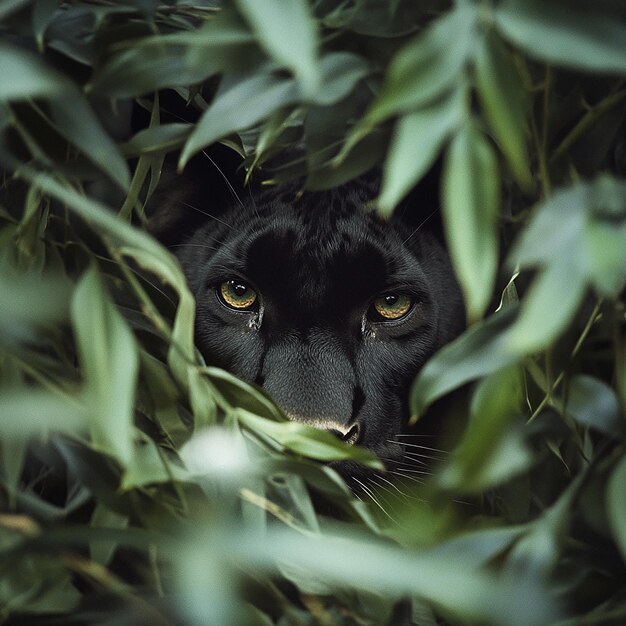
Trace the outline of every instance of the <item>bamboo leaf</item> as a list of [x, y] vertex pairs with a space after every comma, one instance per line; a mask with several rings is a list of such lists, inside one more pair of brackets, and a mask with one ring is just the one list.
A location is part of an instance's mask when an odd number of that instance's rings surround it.
[[500, 190], [500, 184], [497, 163], [493, 150], [473, 122], [469, 121], [461, 129], [454, 138], [446, 156], [443, 178], [443, 214], [446, 236], [454, 268], [463, 292], [469, 320], [473, 322], [480, 318], [486, 309], [491, 299], [497, 267], [498, 255], [498, 239], [497, 224]]

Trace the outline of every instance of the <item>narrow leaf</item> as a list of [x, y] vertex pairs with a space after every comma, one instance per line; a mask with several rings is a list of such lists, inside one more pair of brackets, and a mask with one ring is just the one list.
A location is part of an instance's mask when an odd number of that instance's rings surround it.
[[494, 33], [488, 33], [475, 59], [476, 80], [478, 92], [488, 122], [502, 151], [506, 157], [513, 173], [519, 183], [527, 189], [533, 187], [525, 135], [526, 117], [525, 95], [517, 71], [510, 54], [499, 38]]
[[497, 162], [492, 148], [471, 120], [456, 134], [446, 157], [443, 178], [443, 214], [446, 236], [454, 268], [464, 295], [469, 319], [472, 323], [481, 317], [490, 301], [496, 274], [498, 257], [498, 241], [497, 222], [499, 203], [500, 185]]
[[299, 80], [304, 94], [309, 97], [314, 95], [320, 84], [320, 77], [317, 62], [317, 38], [316, 25], [306, 0], [291, 0], [287, 2], [280, 0], [237, 0], [238, 8], [246, 19], [257, 36], [260, 44], [279, 65], [291, 69]]
[[458, 88], [446, 98], [434, 104], [405, 115], [397, 121], [383, 172], [382, 189], [377, 204], [381, 214], [388, 216], [403, 197], [420, 179], [436, 159], [444, 143], [449, 136], [462, 121], [465, 105], [464, 90]]
[[125, 464], [130, 463], [133, 447], [133, 409], [138, 360], [134, 337], [106, 294], [96, 271], [94, 267], [86, 271], [77, 286], [71, 306], [72, 321], [76, 336], [81, 366], [85, 382], [85, 398], [93, 417], [92, 425], [94, 438], [112, 452]]
[[299, 95], [294, 81], [277, 78], [269, 74], [255, 74], [245, 78], [217, 96], [202, 116], [184, 146], [179, 162], [179, 167], [183, 167], [194, 154], [216, 140], [238, 130], [244, 130], [263, 119], [279, 108], [295, 101]]
[[606, 2], [599, 7], [596, 3], [572, 2], [565, 0], [554, 0], [547, 2], [540, 0], [504, 0], [495, 10], [495, 22], [502, 35], [533, 57], [575, 68], [605, 73], [609, 72], [622, 74], [626, 72], [626, 24], [623, 19], [623, 11], [617, 2], [611, 12]]

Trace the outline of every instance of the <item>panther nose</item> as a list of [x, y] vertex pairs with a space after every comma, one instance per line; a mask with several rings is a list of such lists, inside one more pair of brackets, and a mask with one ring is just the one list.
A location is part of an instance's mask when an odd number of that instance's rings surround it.
[[360, 429], [359, 425], [355, 423], [348, 428], [343, 428], [340, 430], [336, 428], [327, 428], [328, 432], [332, 433], [334, 435], [344, 442], [349, 445], [353, 445], [357, 443], [359, 439], [360, 433]]
[[357, 422], [351, 425], [346, 425], [327, 419], [316, 419], [308, 418], [286, 411], [285, 413], [290, 420], [301, 422], [318, 429], [330, 432], [348, 445], [354, 445], [359, 442], [360, 434], [360, 426]]

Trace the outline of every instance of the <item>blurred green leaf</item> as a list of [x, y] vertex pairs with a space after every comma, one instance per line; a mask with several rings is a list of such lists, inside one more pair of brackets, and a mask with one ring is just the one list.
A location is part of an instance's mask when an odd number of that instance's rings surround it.
[[626, 457], [622, 456], [613, 471], [607, 485], [607, 513], [610, 526], [623, 560], [626, 561], [626, 508], [624, 505], [624, 485], [626, 485]]
[[532, 458], [528, 450], [523, 443], [518, 424], [514, 420], [519, 416], [522, 401], [521, 378], [518, 368], [514, 367], [498, 371], [483, 379], [476, 388], [473, 395], [470, 410], [470, 422], [462, 440], [456, 448], [449, 464], [442, 470], [439, 479], [444, 487], [457, 491], [469, 493], [478, 493], [506, 481], [528, 468]]
[[60, 74], [40, 61], [38, 57], [30, 52], [4, 42], [0, 46], [0, 57], [2, 61], [2, 71], [0, 75], [0, 101], [44, 97], [50, 98], [65, 95], [66, 89], [73, 89], [72, 83]]
[[[549, 345], [561, 334], [574, 315], [589, 285], [593, 285], [602, 293], [613, 296], [622, 289], [626, 279], [626, 249], [621, 245], [625, 230], [620, 222], [626, 215], [626, 186], [623, 181], [607, 178], [600, 178], [593, 183], [583, 183], [558, 191], [537, 208], [537, 212], [510, 252], [510, 264], [531, 267], [539, 265], [540, 269], [522, 304], [519, 318], [511, 332], [509, 340], [513, 349], [531, 352]], [[611, 235], [600, 242], [598, 236], [611, 228]], [[620, 223], [616, 226], [610, 227], [616, 220]]]
[[321, 105], [330, 105], [346, 97], [354, 88], [358, 81], [368, 74], [368, 65], [363, 57], [349, 52], [332, 52], [320, 58], [321, 84], [319, 90], [311, 96], [314, 101]]
[[492, 32], [488, 32], [475, 58], [476, 83], [479, 96], [488, 121], [498, 143], [509, 163], [512, 171], [520, 185], [527, 189], [532, 189], [532, 179], [526, 141], [526, 115], [527, 109], [524, 94], [517, 70], [509, 52], [498, 37]]
[[92, 431], [95, 440], [113, 453], [125, 466], [130, 462], [133, 451], [133, 410], [138, 359], [134, 338], [125, 323], [108, 298], [95, 268], [91, 268], [84, 273], [77, 286], [71, 305], [72, 322], [76, 336], [79, 357], [85, 381], [84, 400], [89, 407], [92, 418]]
[[619, 436], [624, 430], [624, 425], [620, 419], [620, 412], [617, 398], [613, 389], [605, 383], [595, 378], [585, 375], [575, 375], [569, 382], [567, 393], [566, 411], [579, 423], [593, 428], [610, 435]]
[[389, 66], [381, 92], [365, 116], [365, 122], [370, 125], [374, 125], [394, 114], [409, 112], [437, 98], [453, 85], [458, 78], [472, 48], [474, 31], [477, 16], [474, 4], [461, 2], [455, 9], [436, 20], [397, 53]]
[[461, 123], [465, 114], [466, 102], [465, 90], [461, 88], [453, 91], [440, 101], [403, 116], [397, 122], [384, 166], [381, 193], [377, 202], [377, 206], [383, 215], [390, 215], [393, 209], [404, 196], [414, 186], [433, 164], [445, 142]]
[[588, 71], [626, 73], [626, 25], [623, 19], [623, 10], [609, 2], [591, 3], [579, 0], [572, 2], [557, 0], [546, 2], [539, 0], [504, 0], [495, 10], [495, 22], [503, 36], [532, 56], [550, 62]]
[[19, 388], [3, 388], [0, 397], [0, 414], [2, 418], [0, 425], [0, 432], [5, 440], [19, 439], [24, 440], [36, 437], [46, 438], [51, 432], [77, 434], [85, 430], [88, 422], [89, 409], [80, 398], [70, 396], [60, 391], [56, 393], [39, 389], [25, 387]]
[[545, 347], [558, 338], [574, 315], [585, 294], [585, 284], [584, 275], [575, 251], [571, 250], [569, 258], [556, 259], [549, 267], [542, 271], [532, 284], [521, 305], [519, 317], [511, 329], [507, 339], [510, 350], [530, 353]]
[[305, 97], [312, 97], [319, 88], [321, 79], [317, 61], [317, 50], [318, 46], [316, 26], [306, 0], [292, 0], [287, 3], [277, 0], [237, 0], [237, 6], [256, 34], [260, 44], [275, 60], [278, 64], [292, 70], [300, 83]]
[[127, 97], [145, 94], [162, 88], [195, 84], [225, 69], [241, 66], [245, 67], [256, 64], [253, 54], [253, 36], [230, 12], [225, 11], [218, 16], [204, 23], [195, 30], [183, 31], [144, 38], [135, 45], [112, 56], [103, 67], [97, 68], [89, 88], [94, 93], [107, 97]]
[[462, 289], [470, 322], [480, 319], [491, 299], [497, 269], [498, 253], [498, 210], [500, 199], [500, 183], [497, 162], [492, 148], [472, 121], [468, 121], [454, 137], [446, 157], [443, 178], [443, 215], [447, 241], [454, 268]]
[[429, 361], [420, 372], [411, 390], [410, 405], [415, 416], [420, 416], [430, 404], [447, 393], [470, 381], [492, 373], [513, 363], [522, 357], [522, 353], [514, 352], [506, 343], [506, 333], [517, 310], [516, 306], [512, 305], [489, 317], [487, 320], [471, 327], [455, 340], [443, 348]]

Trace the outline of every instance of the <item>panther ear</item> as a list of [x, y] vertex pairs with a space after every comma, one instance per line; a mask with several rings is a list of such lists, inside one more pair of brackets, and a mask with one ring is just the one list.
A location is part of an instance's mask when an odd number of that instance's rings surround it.
[[165, 245], [181, 241], [181, 239], [197, 230], [208, 219], [207, 213], [217, 217], [231, 207], [235, 200], [235, 194], [241, 194], [244, 187], [244, 173], [241, 157], [231, 149], [221, 145], [215, 145], [203, 151], [189, 162], [183, 172], [176, 172], [176, 158], [166, 159], [157, 189], [151, 198], [146, 209], [148, 217], [148, 230]]

